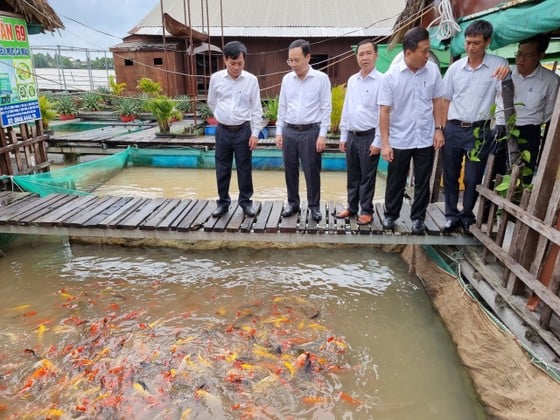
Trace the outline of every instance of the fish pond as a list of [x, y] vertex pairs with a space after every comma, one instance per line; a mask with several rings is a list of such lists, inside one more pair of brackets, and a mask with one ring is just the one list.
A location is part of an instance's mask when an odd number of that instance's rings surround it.
[[[74, 243], [65, 238], [31, 238], [19, 237], [0, 259], [2, 302], [0, 309], [0, 418], [24, 418], [251, 419], [481, 419], [486, 417], [451, 340], [417, 277], [411, 275], [399, 255], [368, 247], [319, 248], [202, 249], [192, 250]], [[133, 194], [131, 178], [152, 195], [170, 194], [163, 177], [180, 190], [170, 193], [175, 196], [186, 196], [188, 180], [202, 186], [194, 191], [201, 199], [214, 197], [214, 171], [132, 168], [126, 169], [98, 191], [108, 193]], [[282, 198], [282, 174], [277, 172], [268, 185], [263, 176], [256, 177], [256, 199]], [[344, 198], [344, 174], [340, 174], [342, 188], [334, 191], [335, 178], [326, 187], [325, 199]], [[159, 178], [162, 182], [152, 185], [141, 180]]]

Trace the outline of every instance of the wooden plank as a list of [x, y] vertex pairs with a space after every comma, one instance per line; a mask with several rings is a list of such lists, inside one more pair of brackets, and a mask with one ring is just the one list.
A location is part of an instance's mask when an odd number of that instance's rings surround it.
[[152, 213], [152, 215], [140, 224], [140, 229], [151, 230], [155, 230], [159, 224], [161, 222], [181, 203], [181, 199], [165, 199], [161, 206], [159, 206], [157, 210]]
[[[209, 201], [205, 200], [197, 200], [189, 211], [182, 220], [178, 221], [177, 227], [177, 231], [182, 231], [195, 230], [202, 226], [205, 220], [199, 223], [199, 216], [207, 206], [209, 207], [208, 212], [209, 218], [212, 211], [211, 207], [213, 207], [208, 205]], [[196, 226], [195, 222], [200, 224]]]
[[114, 202], [114, 197], [108, 196], [103, 197], [96, 197], [95, 201], [90, 202], [88, 207], [78, 214], [64, 220], [63, 223], [65, 226], [78, 227], [82, 226], [90, 219], [94, 217], [98, 214], [102, 212]]
[[[261, 210], [253, 226], [253, 231], [256, 233], [262, 233], [265, 231], [265, 227], [272, 209], [272, 202], [267, 201], [262, 204]], [[291, 217], [297, 217], [296, 215]]]
[[411, 233], [412, 225], [411, 223], [410, 202], [408, 199], [403, 199], [403, 204], [401, 209], [400, 216], [395, 222], [394, 233], [397, 234], [405, 234], [407, 235]]
[[85, 206], [97, 198], [93, 195], [81, 195], [72, 201], [72, 206], [64, 206], [56, 210], [46, 214], [33, 222], [39, 226], [46, 226], [55, 225], [61, 222], [65, 218], [69, 217], [78, 212]]
[[383, 234], [383, 228], [381, 222], [381, 218], [377, 215], [375, 211], [372, 213], [373, 219], [371, 223], [370, 222], [371, 233], [379, 235], [379, 234]]
[[59, 198], [59, 199], [36, 212], [23, 217], [19, 219], [19, 223], [23, 223], [25, 224], [29, 223], [34, 222], [44, 216], [60, 209], [68, 206], [72, 206], [73, 202], [79, 197], [77, 195], [61, 194], [56, 194]]
[[427, 213], [432, 220], [433, 220], [437, 227], [440, 232], [442, 232], [443, 227], [445, 226], [446, 220], [445, 215], [440, 207], [438, 206], [434, 203], [430, 203], [427, 208]]
[[[384, 203], [380, 202], [378, 203], [374, 203], [375, 214], [376, 214], [378, 218], [382, 221], [383, 220], [385, 216], [384, 215], [385, 210]], [[383, 229], [383, 233], [386, 234], [393, 234], [393, 230], [387, 230]]]
[[138, 226], [135, 224], [128, 224], [126, 220], [130, 214], [142, 207], [145, 203], [149, 202], [149, 199], [141, 197], [134, 197], [127, 202], [121, 207], [111, 214], [109, 215], [98, 224], [101, 226], [106, 226], [109, 228], [126, 229], [135, 228]]
[[291, 233], [293, 233], [297, 231], [297, 229], [298, 215], [296, 214], [289, 217], [282, 217], [278, 226], [280, 232]]
[[25, 200], [17, 202], [2, 209], [0, 216], [0, 223], [17, 223], [17, 218], [21, 216], [22, 217], [34, 212], [43, 207], [49, 205], [52, 201], [56, 201], [58, 197], [52, 196], [48, 196], [48, 198], [41, 198], [37, 196], [31, 196]]
[[145, 220], [159, 207], [164, 203], [165, 199], [163, 198], [157, 198], [153, 199], [149, 199], [143, 202], [137, 207], [126, 215], [126, 217], [120, 221], [118, 227], [131, 229], [132, 228], [137, 228]]
[[214, 205], [214, 201], [205, 200], [201, 200], [204, 204], [195, 219], [193, 220], [189, 230], [197, 230], [203, 227], [204, 223], [210, 218], [212, 217], [212, 213], [215, 209]]
[[300, 204], [300, 212], [298, 218], [298, 231], [301, 232], [307, 232], [308, 222], [308, 217], [307, 213], [308, 213], [307, 201], [302, 201]]
[[110, 205], [100, 212], [82, 224], [83, 227], [89, 227], [106, 226], [106, 223], [102, 223], [105, 219], [110, 218], [112, 219], [114, 214], [121, 208], [127, 204], [128, 202], [132, 200], [132, 197], [128, 197], [110, 196], [109, 199]]
[[341, 211], [342, 211], [346, 208], [345, 204], [336, 204], [333, 208], [334, 218], [335, 216], [335, 221], [334, 230], [335, 230], [337, 234], [344, 234], [346, 233], [346, 229], [347, 223], [346, 219], [340, 218], [336, 218], [336, 214]]
[[[261, 208], [262, 204], [262, 203], [258, 201], [253, 203], [253, 206], [256, 212], [257, 213], [255, 217], [245, 217], [239, 227], [240, 231], [246, 233], [246, 232], [250, 232], [253, 224], [257, 218]], [[234, 226], [234, 221], [232, 220], [228, 226], [228, 228], [231, 224], [233, 228]]]
[[179, 223], [190, 211], [195, 204], [196, 204], [197, 200], [193, 200], [187, 199], [188, 200], [183, 200], [161, 221], [157, 225], [156, 230], [167, 230], [172, 228], [176, 228]]
[[203, 226], [204, 226], [204, 231], [210, 232], [213, 231], [220, 232], [224, 232], [227, 225], [231, 219], [234, 214], [236, 213], [239, 208], [237, 201], [230, 202], [229, 211], [218, 218], [210, 217], [206, 221]]
[[27, 192], [17, 192], [4, 191], [5, 195], [2, 198], [0, 202], [0, 210], [1, 212], [5, 211], [10, 205], [29, 198], [32, 197], [38, 197], [38, 195], [33, 193]]
[[282, 211], [283, 211], [283, 201], [274, 201], [272, 208], [265, 226], [265, 232], [270, 233], [274, 233], [278, 232], [278, 229]]

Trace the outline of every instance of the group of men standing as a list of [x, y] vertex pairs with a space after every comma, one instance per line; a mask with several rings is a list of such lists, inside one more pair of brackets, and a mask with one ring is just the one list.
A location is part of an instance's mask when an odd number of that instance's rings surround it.
[[[376, 70], [377, 46], [373, 40], [363, 40], [357, 45], [356, 58], [360, 71], [349, 78], [340, 125], [340, 150], [346, 154], [348, 203], [346, 209], [335, 214], [339, 218], [357, 217], [357, 224], [370, 224], [374, 217], [373, 201], [379, 155], [388, 162], [383, 228], [390, 230], [400, 215], [411, 159], [413, 163], [414, 197], [411, 207], [412, 234], [422, 234], [425, 230], [424, 222], [430, 197], [430, 179], [436, 150], [441, 149], [444, 185], [446, 222], [443, 229], [446, 234], [462, 227], [467, 231], [475, 219], [473, 211], [477, 196], [476, 185], [482, 181], [487, 155], [494, 151], [501, 171], [506, 156], [496, 144], [496, 131], [491, 125], [493, 103], [498, 103], [497, 122], [502, 125], [501, 81], [510, 73], [506, 60], [486, 52], [494, 29], [488, 21], [477, 20], [465, 30], [465, 57], [451, 64], [443, 78], [437, 65], [430, 61], [430, 42], [428, 30], [420, 27], [411, 28], [403, 38], [403, 60], [393, 65], [384, 75]], [[291, 217], [300, 211], [299, 170], [300, 165], [305, 176], [309, 213], [315, 221], [321, 221], [320, 190], [321, 154], [325, 148], [331, 113], [331, 86], [327, 75], [311, 67], [310, 43], [300, 39], [289, 44], [287, 64], [293, 69], [283, 77], [279, 97], [276, 144], [283, 151], [287, 200], [281, 216]], [[224, 47], [225, 69], [211, 75], [208, 102], [219, 122], [216, 134], [216, 170], [219, 198], [213, 216], [218, 217], [227, 212], [230, 204], [229, 189], [233, 155], [236, 160], [239, 189], [239, 204], [248, 217], [256, 216], [252, 204], [251, 151], [256, 147], [262, 112], [257, 78], [243, 69], [246, 52], [244, 45], [234, 40]], [[542, 138], [540, 128], [551, 116], [559, 84], [559, 77], [539, 64], [548, 44], [539, 36], [520, 43], [513, 75], [517, 122], [527, 141], [520, 147], [531, 151], [530, 167], [534, 168]], [[461, 209], [459, 209], [459, 180], [464, 161], [464, 189]], [[475, 144], [481, 144], [477, 160], [468, 159]]]

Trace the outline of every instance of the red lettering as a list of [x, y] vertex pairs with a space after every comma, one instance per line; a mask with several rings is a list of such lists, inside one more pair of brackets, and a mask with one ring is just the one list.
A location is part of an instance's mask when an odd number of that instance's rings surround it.
[[12, 40], [14, 39], [14, 35], [12, 30], [12, 26], [9, 24], [7, 24], [2, 21], [0, 21], [0, 38], [4, 40]]
[[26, 42], [26, 30], [25, 26], [21, 25], [15, 25], [16, 40], [24, 42], [25, 40]]

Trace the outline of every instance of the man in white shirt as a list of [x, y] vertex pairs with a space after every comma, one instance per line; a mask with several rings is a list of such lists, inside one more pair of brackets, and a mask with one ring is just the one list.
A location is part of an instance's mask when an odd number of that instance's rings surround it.
[[247, 217], [254, 217], [256, 213], [252, 205], [253, 186], [252, 177], [252, 151], [257, 146], [259, 133], [262, 127], [262, 107], [257, 77], [243, 70], [247, 53], [246, 47], [241, 42], [233, 41], [226, 44], [223, 51], [225, 69], [214, 73], [210, 79], [208, 95], [208, 103], [218, 123], [216, 131], [215, 162], [218, 193], [217, 207], [212, 214], [216, 218], [228, 212], [231, 201], [229, 193], [233, 159], [235, 157], [239, 190], [238, 203]]
[[[501, 80], [497, 73], [507, 65], [507, 61], [500, 57], [486, 53], [486, 49], [490, 43], [493, 30], [492, 24], [484, 20], [476, 20], [465, 29], [465, 48], [467, 55], [451, 64], [444, 77], [445, 91], [444, 95], [447, 119], [444, 132], [446, 143], [442, 150], [442, 163], [444, 187], [446, 223], [442, 229], [444, 233], [449, 233], [462, 226], [466, 233], [475, 220], [473, 210], [478, 194], [475, 187], [482, 181], [487, 157], [491, 147], [494, 133], [490, 126], [491, 108], [496, 99], [496, 94], [501, 85]], [[463, 182], [465, 187], [462, 202], [462, 210], [458, 210], [459, 190], [459, 179], [464, 157], [465, 163]], [[468, 157], [476, 143], [481, 144], [476, 161]]]
[[378, 95], [380, 144], [377, 137], [371, 148], [374, 154], [381, 145], [381, 155], [388, 163], [388, 171], [385, 196], [385, 214], [381, 225], [388, 230], [393, 229], [395, 220], [399, 218], [411, 160], [414, 167], [414, 198], [411, 208], [412, 234], [421, 234], [425, 232], [425, 217], [430, 195], [429, 181], [433, 165], [435, 150], [441, 148], [445, 142], [442, 129], [444, 117], [442, 102], [443, 84], [438, 66], [429, 60], [430, 52], [430, 43], [428, 30], [416, 26], [405, 33], [403, 41], [404, 60], [397, 64], [384, 75]]
[[357, 46], [356, 58], [361, 71], [349, 77], [341, 118], [340, 129], [341, 133], [339, 149], [346, 154], [348, 208], [336, 214], [336, 218], [346, 218], [357, 215], [360, 206], [361, 213], [357, 220], [358, 224], [370, 224], [373, 219], [373, 203], [379, 154], [372, 154], [369, 147], [373, 142], [378, 124], [378, 107], [377, 103], [378, 91], [382, 75], [375, 67], [377, 56], [377, 44], [369, 39], [361, 41]]
[[330, 80], [326, 74], [311, 67], [309, 63], [311, 58], [310, 45], [306, 40], [298, 39], [290, 44], [287, 63], [293, 70], [283, 77], [279, 98], [279, 108], [276, 126], [277, 132], [275, 140], [277, 146], [283, 150], [283, 154], [288, 203], [282, 213], [282, 217], [289, 217], [299, 212], [300, 207], [299, 186], [299, 170], [300, 160], [306, 182], [308, 206], [312, 218], [316, 221], [323, 219], [320, 209], [320, 184], [321, 154], [325, 148], [327, 131], [330, 125], [331, 109], [332, 109]]
[[[550, 121], [556, 101], [560, 82], [560, 77], [552, 71], [547, 69], [541, 65], [540, 61], [544, 56], [549, 44], [549, 36], [540, 34], [519, 43], [518, 50], [515, 60], [516, 64], [511, 75], [514, 87], [514, 97], [513, 101], [516, 118], [515, 126], [519, 131], [519, 147], [521, 151], [529, 151], [531, 160], [525, 164], [532, 172], [523, 178], [525, 183], [530, 183], [536, 166], [540, 157], [539, 153], [543, 139], [541, 135], [541, 125]], [[494, 168], [496, 174], [505, 174], [507, 158], [507, 141], [499, 141]], [[503, 99], [500, 91], [497, 98], [497, 106], [496, 121], [499, 137], [505, 134], [505, 123]]]

